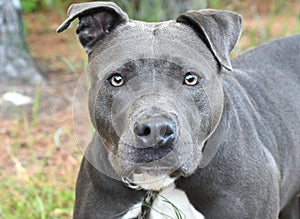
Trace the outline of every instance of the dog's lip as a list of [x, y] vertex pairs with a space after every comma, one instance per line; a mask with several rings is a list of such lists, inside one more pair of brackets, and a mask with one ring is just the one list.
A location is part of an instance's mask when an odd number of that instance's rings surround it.
[[178, 178], [182, 173], [182, 172], [181, 168], [179, 168], [175, 170], [168, 175], [172, 178]]
[[126, 172], [127, 172], [126, 177], [128, 177], [129, 178], [135, 174], [137, 175], [146, 174], [150, 175], [151, 176], [168, 175], [169, 175], [176, 171], [178, 169], [171, 166], [144, 166], [138, 165], [140, 166], [134, 166], [127, 170]]
[[126, 154], [126, 159], [128, 159], [139, 165], [150, 164], [155, 162], [159, 162], [167, 157], [170, 157], [172, 152], [175, 148], [175, 144], [170, 144], [172, 145], [162, 147], [158, 149], [158, 147], [151, 147], [147, 148], [137, 147], [127, 144], [125, 144], [125, 149], [122, 154]]
[[134, 174], [141, 174], [146, 173], [150, 175], [159, 175], [164, 174], [171, 171], [172, 173], [172, 168], [168, 167], [157, 167], [153, 168], [147, 167], [139, 167], [139, 168], [134, 170]]

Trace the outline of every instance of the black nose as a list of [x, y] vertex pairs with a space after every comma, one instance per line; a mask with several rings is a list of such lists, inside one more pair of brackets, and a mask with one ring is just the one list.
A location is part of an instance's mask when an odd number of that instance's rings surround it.
[[173, 143], [173, 142], [175, 138], [175, 123], [168, 119], [164, 118], [149, 118], [135, 123], [134, 132], [138, 140], [138, 143], [144, 148], [155, 147], [168, 146]]

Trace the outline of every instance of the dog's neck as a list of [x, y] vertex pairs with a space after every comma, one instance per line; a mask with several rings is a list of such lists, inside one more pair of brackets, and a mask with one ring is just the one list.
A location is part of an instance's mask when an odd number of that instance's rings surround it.
[[187, 196], [185, 192], [176, 188], [174, 183], [159, 192], [149, 191], [146, 194], [143, 201], [135, 205], [131, 208], [129, 210], [122, 218], [123, 219], [135, 218], [142, 219], [156, 219], [171, 218], [175, 218], [179, 214], [182, 218], [197, 219], [204, 219], [204, 216], [195, 209], [189, 201]]
[[[222, 143], [224, 140], [225, 135], [226, 137], [226, 128], [228, 121], [228, 114], [227, 116], [228, 108], [225, 102], [223, 109], [223, 111], [220, 117], [219, 122], [215, 129], [209, 137], [205, 142], [202, 149], [202, 160], [200, 161], [199, 168], [203, 168], [213, 159]], [[224, 94], [225, 96], [225, 100], [226, 98], [226, 94]]]

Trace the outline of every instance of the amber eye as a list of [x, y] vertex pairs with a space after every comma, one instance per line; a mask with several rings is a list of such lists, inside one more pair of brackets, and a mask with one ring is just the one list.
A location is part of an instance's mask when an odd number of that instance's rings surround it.
[[115, 87], [119, 87], [123, 85], [125, 81], [124, 80], [122, 76], [119, 74], [117, 73], [113, 75], [109, 80], [111, 85]]
[[191, 72], [187, 72], [189, 73], [186, 73], [184, 80], [184, 84], [188, 85], [189, 86], [193, 86], [197, 85], [199, 81], [198, 76]]

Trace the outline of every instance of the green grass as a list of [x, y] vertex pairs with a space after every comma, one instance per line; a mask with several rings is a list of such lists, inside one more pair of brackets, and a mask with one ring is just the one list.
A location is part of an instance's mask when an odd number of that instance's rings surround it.
[[[10, 159], [14, 164], [14, 169], [7, 172], [0, 171], [0, 218], [11, 219], [35, 219], [58, 218], [71, 218], [74, 200], [74, 190], [69, 181], [70, 176], [75, 174], [65, 175], [53, 174], [46, 172], [49, 168], [48, 159], [55, 156], [56, 151], [57, 153], [56, 145], [52, 144], [48, 146], [44, 156], [40, 156], [37, 151], [36, 144], [36, 137], [31, 132], [34, 127], [30, 127], [31, 123], [26, 116], [13, 123], [15, 127], [11, 127], [11, 145], [6, 145], [6, 151]], [[24, 147], [28, 148], [25, 156], [20, 153]], [[52, 135], [44, 134], [42, 138], [49, 139]], [[53, 176], [60, 176], [56, 179], [53, 179]], [[20, 130], [24, 130], [21, 135]], [[59, 171], [59, 165], [56, 170]]]
[[32, 119], [33, 121], [32, 122], [33, 126], [36, 126], [38, 122], [38, 114], [39, 110], [40, 98], [40, 86], [37, 86], [35, 90], [34, 102], [33, 104], [32, 115], [33, 119]]
[[58, 218], [71, 218], [74, 199], [74, 189], [66, 188], [64, 182], [60, 182], [54, 185], [42, 172], [37, 173], [31, 177], [28, 177], [26, 170], [16, 158], [15, 160], [17, 176], [13, 177], [0, 175], [0, 177], [6, 180], [1, 180], [0, 185], [1, 194], [0, 203], [2, 211], [1, 216], [6, 219], [35, 219]]
[[72, 214], [73, 203], [74, 199], [74, 191], [65, 187], [63, 183], [56, 185], [49, 182], [42, 172], [37, 173], [33, 177], [29, 177], [26, 173], [26, 169], [22, 166], [18, 160], [15, 160], [16, 166], [17, 176], [11, 177], [0, 175], [1, 178], [5, 178], [5, 180], [1, 180], [0, 185], [1, 196], [0, 200], [1, 200], [2, 217], [6, 219], [32, 219], [61, 218], [70, 218]]

